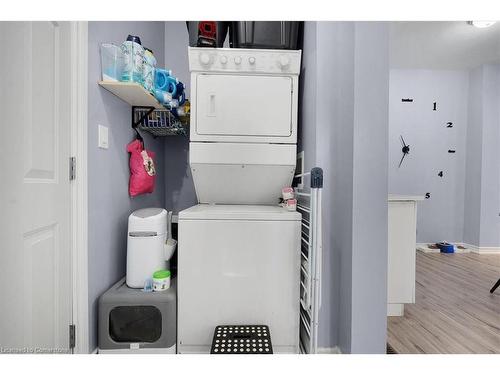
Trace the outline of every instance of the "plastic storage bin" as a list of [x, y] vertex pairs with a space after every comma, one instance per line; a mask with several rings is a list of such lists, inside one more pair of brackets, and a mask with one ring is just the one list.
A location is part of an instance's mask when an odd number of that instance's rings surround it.
[[120, 47], [114, 44], [110, 43], [103, 43], [100, 48], [101, 58], [102, 81], [120, 81], [122, 76], [125, 64], [124, 55]]
[[230, 47], [235, 48], [276, 49], [289, 49], [294, 50], [298, 48], [298, 44], [300, 24], [300, 21], [241, 21], [231, 23], [230, 32]]

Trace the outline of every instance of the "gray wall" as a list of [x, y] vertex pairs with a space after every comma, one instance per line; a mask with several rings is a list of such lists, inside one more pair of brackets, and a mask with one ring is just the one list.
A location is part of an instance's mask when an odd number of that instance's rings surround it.
[[[330, 47], [335, 41], [331, 38], [337, 35], [329, 32], [332, 27], [339, 27], [338, 23], [304, 22], [303, 50], [300, 79], [299, 126], [298, 149], [304, 151], [304, 163], [306, 172], [316, 166], [322, 167], [324, 172], [324, 182], [323, 207], [331, 207], [333, 203], [333, 191], [334, 187], [333, 166], [331, 162], [331, 145], [334, 140], [331, 125], [333, 116], [337, 113], [333, 108], [338, 101], [332, 102], [332, 91], [327, 82], [333, 81], [333, 73], [341, 70], [329, 69], [327, 65], [331, 60], [332, 49]], [[324, 260], [322, 307], [320, 313], [319, 347], [333, 347], [337, 345], [338, 329], [338, 290], [339, 267], [338, 257], [331, 249], [335, 237], [332, 231], [325, 229], [323, 238]], [[325, 210], [323, 216], [324, 228], [332, 228], [334, 219], [333, 210]], [[317, 74], [324, 74], [321, 80]]]
[[318, 88], [316, 133], [317, 141], [317, 164], [323, 168], [325, 175], [323, 201], [324, 212], [323, 219], [323, 247], [324, 251], [322, 280], [323, 286], [323, 304], [320, 317], [320, 331], [329, 336], [320, 338], [320, 344], [329, 347], [339, 344], [343, 352], [350, 352], [351, 327], [352, 223], [353, 142], [354, 74], [353, 66], [354, 48], [354, 24], [347, 22], [317, 22], [317, 79], [316, 84]]
[[481, 179], [481, 210], [480, 247], [500, 247], [500, 187], [499, 183], [500, 179], [500, 146], [499, 142], [500, 136], [500, 109], [499, 105], [500, 101], [500, 65], [484, 65], [483, 88], [483, 128], [482, 133], [483, 137], [482, 154]]
[[[166, 210], [172, 210], [176, 213], [184, 209], [197, 204], [197, 200], [192, 177], [188, 162], [189, 140], [189, 135], [186, 137], [179, 136], [173, 137], [166, 137], [165, 142], [165, 184], [166, 188], [165, 195]], [[186, 23], [179, 21], [169, 21], [165, 23], [165, 64], [167, 68], [172, 70], [172, 74], [185, 84], [188, 98], [190, 98], [190, 79], [187, 50], [189, 44]]]
[[323, 288], [319, 345], [325, 347], [339, 346], [344, 353], [385, 353], [386, 331], [387, 216], [388, 80], [388, 28], [385, 23], [343, 22], [305, 22], [304, 50], [308, 51], [303, 60], [306, 77], [301, 77], [302, 85], [300, 148], [305, 151], [306, 164], [321, 166], [325, 173], [323, 200]]
[[298, 115], [298, 149], [304, 151], [304, 167], [306, 172], [315, 167], [316, 155], [316, 123], [317, 81], [317, 22], [304, 22], [301, 68], [299, 79], [299, 100], [298, 104], [299, 108]]
[[389, 84], [389, 29], [387, 23], [375, 22], [357, 22], [355, 28], [354, 61], [354, 119], [353, 152], [353, 218], [352, 282], [351, 353], [386, 353], [387, 276], [387, 249], [388, 207], [387, 203], [388, 187], [388, 106]]
[[[500, 204], [499, 168], [500, 163], [498, 150], [500, 137], [499, 108], [500, 96], [499, 65], [484, 65], [468, 71], [460, 70], [405, 70], [395, 69], [391, 70], [390, 89], [389, 183], [389, 193], [423, 195], [429, 191], [432, 197], [418, 205], [417, 241], [430, 243], [444, 240], [484, 247], [498, 247], [500, 242], [500, 222], [499, 218]], [[401, 169], [397, 167], [401, 154], [400, 134], [404, 136], [407, 143], [411, 145], [410, 155], [405, 160]], [[401, 103], [403, 97], [414, 98], [414, 103]], [[455, 125], [451, 130], [445, 127], [449, 120]], [[437, 101], [438, 111], [432, 111], [433, 101]], [[456, 154], [448, 154], [447, 149], [456, 149]], [[441, 169], [445, 173], [442, 179], [437, 174]]]
[[463, 239], [465, 243], [479, 246], [480, 238], [481, 195], [481, 188], [482, 138], [483, 108], [482, 104], [483, 82], [483, 66], [471, 70], [468, 98], [468, 116], [467, 139], [465, 191], [464, 200], [464, 218]]
[[[335, 270], [337, 275], [331, 285], [338, 285], [335, 293], [337, 297], [333, 302], [333, 306], [338, 306], [338, 316], [335, 323], [338, 327], [338, 338], [337, 342], [342, 352], [347, 353], [351, 352], [352, 315], [352, 272], [353, 192], [353, 173], [354, 99], [354, 50], [355, 24], [348, 22], [331, 23], [333, 41], [327, 44], [331, 54], [329, 60], [333, 62], [333, 76], [331, 82], [326, 83], [333, 88], [333, 95], [330, 99], [331, 103], [332, 116], [325, 126], [332, 126], [332, 154], [328, 163], [332, 163], [331, 182], [331, 190], [332, 202], [330, 210], [332, 232], [330, 236], [332, 259], [329, 265]], [[325, 35], [331, 34], [325, 29]], [[328, 96], [326, 92], [322, 95]]]
[[500, 146], [500, 65], [484, 65], [471, 71], [470, 76], [469, 109], [469, 125], [467, 137], [466, 175], [464, 220], [464, 242], [481, 247], [500, 247], [500, 158], [498, 150]]
[[[419, 195], [423, 196], [429, 191], [432, 197], [418, 204], [417, 233], [417, 242], [433, 243], [445, 240], [455, 242], [463, 242], [464, 214], [465, 161], [466, 149], [468, 84], [469, 78], [467, 70], [418, 70], [392, 69], [390, 75], [389, 118], [389, 192], [395, 194]], [[410, 153], [403, 162], [401, 168], [397, 168], [402, 155], [401, 134], [410, 146]], [[401, 98], [413, 98], [413, 103], [402, 102]], [[446, 122], [453, 122], [453, 128], [446, 128]], [[456, 154], [449, 154], [447, 149], [456, 149]], [[433, 111], [433, 102], [437, 102], [437, 111]], [[442, 178], [437, 175], [442, 170], [444, 174]]]
[[[89, 220], [88, 224], [89, 236], [88, 240], [89, 290], [90, 350], [96, 347], [97, 343], [97, 298], [112, 284], [125, 275], [126, 255], [127, 220], [130, 213], [139, 208], [152, 206], [163, 207], [165, 202], [164, 144], [163, 139], [153, 140], [149, 135], [144, 135], [146, 147], [156, 152], [157, 174], [155, 193], [131, 199], [128, 194], [128, 185], [129, 173], [126, 146], [135, 136], [131, 128], [131, 107], [96, 84], [100, 79], [100, 62], [99, 45], [103, 42], [121, 43], [129, 34], [140, 35], [143, 45], [152, 48], [160, 66], [164, 63], [164, 22], [89, 22], [88, 35], [88, 80], [88, 208]], [[97, 124], [109, 127], [109, 149], [105, 150], [97, 148]]]
[[[352, 69], [352, 41], [344, 35], [353, 28], [351, 23], [331, 22], [304, 22], [303, 49], [300, 80], [298, 149], [305, 152], [304, 160], [306, 172], [317, 165], [324, 170], [323, 207], [323, 243], [322, 306], [320, 312], [319, 339], [318, 346], [323, 347], [333, 347], [338, 345], [339, 328], [349, 331], [345, 334], [350, 336], [350, 323], [339, 327], [339, 309], [347, 309], [350, 317], [350, 301], [339, 301], [339, 278], [341, 268], [351, 268], [350, 255], [340, 259], [340, 249], [351, 249], [351, 227], [348, 215], [352, 213], [352, 158], [349, 164], [349, 148], [352, 148], [352, 76], [348, 71]], [[346, 216], [332, 214], [337, 208], [343, 211]], [[339, 133], [346, 132], [346, 136], [342, 137]], [[341, 172], [338, 168], [342, 166], [346, 167]], [[346, 283], [346, 288], [350, 288], [350, 283]], [[346, 178], [346, 174], [350, 172], [351, 176]], [[349, 133], [351, 138], [346, 141]]]

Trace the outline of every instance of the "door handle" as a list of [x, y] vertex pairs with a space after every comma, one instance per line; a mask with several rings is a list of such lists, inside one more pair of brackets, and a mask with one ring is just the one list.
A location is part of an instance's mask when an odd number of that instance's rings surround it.
[[215, 117], [216, 115], [216, 98], [215, 93], [209, 93], [208, 104], [208, 112], [207, 116], [211, 117]]

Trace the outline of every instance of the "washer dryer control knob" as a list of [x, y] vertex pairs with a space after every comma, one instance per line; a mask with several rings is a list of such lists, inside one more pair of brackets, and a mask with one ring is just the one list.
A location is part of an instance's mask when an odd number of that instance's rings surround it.
[[287, 67], [290, 63], [290, 60], [288, 56], [284, 55], [280, 55], [279, 60], [279, 64], [282, 69]]
[[201, 53], [200, 56], [200, 62], [204, 65], [208, 65], [210, 62], [210, 56], [206, 53]]
[[227, 57], [224, 55], [223, 54], [220, 58], [220, 62], [223, 64], [226, 64], [228, 61]]
[[240, 65], [242, 61], [241, 57], [240, 56], [236, 56], [234, 59], [236, 65]]
[[251, 56], [248, 60], [251, 65], [254, 65], [256, 61], [255, 57]]

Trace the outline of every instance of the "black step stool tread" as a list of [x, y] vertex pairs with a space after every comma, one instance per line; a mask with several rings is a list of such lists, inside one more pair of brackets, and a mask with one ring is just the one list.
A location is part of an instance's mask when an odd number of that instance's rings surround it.
[[215, 327], [210, 354], [273, 354], [270, 332], [268, 325], [220, 325]]

